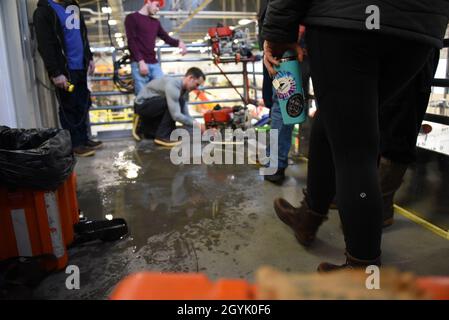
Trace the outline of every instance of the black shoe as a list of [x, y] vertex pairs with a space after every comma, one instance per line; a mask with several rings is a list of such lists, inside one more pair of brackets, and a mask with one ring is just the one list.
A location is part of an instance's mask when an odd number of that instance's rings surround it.
[[73, 147], [73, 152], [76, 156], [83, 157], [87, 157], [94, 156], [95, 154], [95, 150], [89, 147], [85, 146], [79, 146], [74, 148]]
[[275, 174], [271, 175], [268, 175], [264, 176], [264, 179], [275, 184], [281, 184], [285, 179], [285, 168], [278, 168]]
[[92, 149], [98, 149], [102, 147], [103, 143], [102, 141], [98, 141], [90, 140], [90, 139], [86, 142], [86, 146]]

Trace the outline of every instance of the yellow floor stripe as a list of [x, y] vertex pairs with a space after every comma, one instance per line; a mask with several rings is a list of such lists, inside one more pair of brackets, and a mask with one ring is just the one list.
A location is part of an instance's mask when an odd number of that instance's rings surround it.
[[448, 240], [449, 240], [449, 231], [446, 231], [434, 225], [426, 220], [407, 210], [403, 208], [396, 205], [393, 207], [395, 208], [395, 212], [398, 213], [421, 226], [442, 237]]

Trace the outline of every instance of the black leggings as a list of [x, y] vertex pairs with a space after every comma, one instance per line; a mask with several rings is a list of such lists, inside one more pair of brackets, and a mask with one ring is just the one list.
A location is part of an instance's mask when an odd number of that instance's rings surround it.
[[353, 257], [366, 260], [373, 260], [381, 255], [382, 215], [382, 202], [377, 170], [377, 162], [379, 151], [379, 110], [386, 102], [395, 97], [422, 68], [431, 50], [428, 46], [406, 40], [401, 38], [363, 31], [357, 31], [329, 28], [310, 27], [306, 34], [311, 66], [311, 72], [319, 109], [312, 128], [309, 154], [308, 177], [307, 182], [308, 196], [307, 200], [311, 209], [322, 214], [326, 214], [333, 197], [337, 194], [337, 201], [348, 253]]

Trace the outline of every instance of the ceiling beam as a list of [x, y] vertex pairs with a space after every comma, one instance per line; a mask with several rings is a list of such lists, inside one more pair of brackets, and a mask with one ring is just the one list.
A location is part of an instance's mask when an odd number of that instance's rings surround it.
[[184, 28], [194, 17], [208, 5], [213, 1], [211, 0], [203, 0], [203, 2], [194, 10], [193, 11], [182, 23], [173, 30], [172, 30], [175, 34]]

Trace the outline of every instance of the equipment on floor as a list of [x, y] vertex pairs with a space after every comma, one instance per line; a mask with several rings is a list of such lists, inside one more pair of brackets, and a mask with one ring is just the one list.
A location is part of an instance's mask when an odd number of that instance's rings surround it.
[[228, 107], [224, 107], [224, 108], [219, 105], [216, 105], [213, 110], [207, 111], [204, 115], [205, 125], [207, 129], [214, 128], [222, 130], [230, 128], [235, 129], [239, 129], [246, 130], [250, 125], [249, 115], [247, 107], [240, 106]]
[[213, 28], [209, 28], [208, 32], [210, 39], [210, 43], [212, 47], [212, 52], [214, 56], [224, 58], [236, 57], [239, 61], [241, 57], [250, 58], [252, 55], [249, 38], [249, 30], [234, 29], [234, 30], [227, 26], [218, 25], [218, 26]]
[[[210, 38], [209, 42], [212, 48], [215, 66], [219, 69], [221, 74], [225, 77], [229, 84], [241, 98], [244, 105], [252, 104], [256, 105], [257, 103], [249, 98], [249, 92], [251, 88], [248, 76], [248, 70], [247, 66], [248, 62], [253, 63], [262, 59], [259, 55], [256, 56], [252, 54], [249, 36], [249, 30], [234, 29], [220, 24], [217, 27], [209, 28], [208, 33]], [[225, 71], [219, 65], [224, 63], [242, 63], [243, 67], [243, 75], [244, 79], [243, 88], [243, 96], [229, 78]]]
[[74, 226], [75, 236], [74, 243], [70, 246], [73, 247], [85, 243], [97, 240], [100, 240], [106, 242], [110, 242], [120, 240], [128, 234], [128, 229], [127, 222], [123, 219], [117, 219], [97, 221], [91, 221], [84, 219]]

